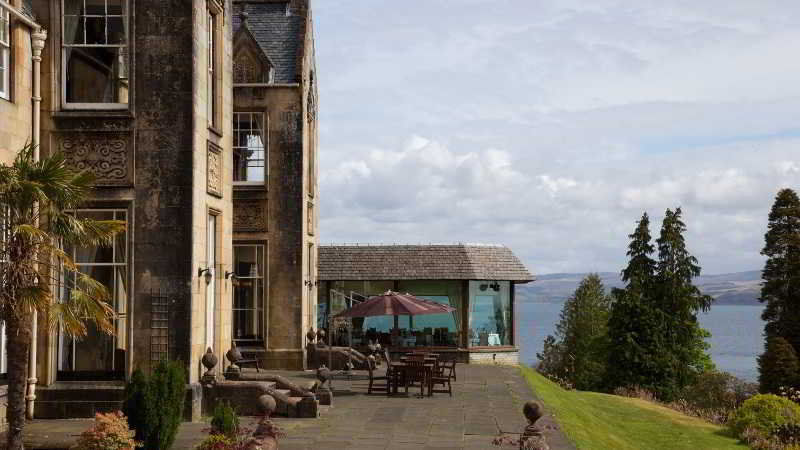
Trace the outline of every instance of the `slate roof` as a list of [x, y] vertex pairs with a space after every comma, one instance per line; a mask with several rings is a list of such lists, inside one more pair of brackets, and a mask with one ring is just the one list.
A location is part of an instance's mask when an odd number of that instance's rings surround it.
[[304, 43], [299, 33], [302, 27], [304, 18], [295, 13], [291, 13], [287, 16], [287, 2], [253, 3], [239, 2], [233, 18], [234, 34], [242, 24], [241, 10], [245, 10], [248, 14], [246, 24], [263, 52], [267, 55], [274, 65], [274, 83], [295, 83], [299, 82], [297, 66], [297, 52]]
[[348, 280], [412, 280], [435, 279], [481, 280], [506, 280], [526, 283], [534, 280], [533, 276], [509, 248], [502, 246], [463, 244], [456, 245], [323, 245], [319, 247], [318, 258], [319, 280], [327, 281]]

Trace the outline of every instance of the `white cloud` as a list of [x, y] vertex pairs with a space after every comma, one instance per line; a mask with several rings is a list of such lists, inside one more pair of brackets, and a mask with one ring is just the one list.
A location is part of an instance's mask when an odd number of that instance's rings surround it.
[[733, 1], [727, 0], [646, 2], [627, 0], [517, 2], [430, 0], [406, 1], [401, 8], [389, 1], [325, 0], [314, 5], [321, 95], [321, 236], [324, 241], [415, 242], [475, 241], [507, 243], [537, 272], [600, 270], [617, 271], [624, 262], [627, 235], [644, 209], [654, 217], [653, 234], [658, 234], [660, 216], [667, 207], [683, 206], [690, 244], [707, 272], [758, 269], [767, 213], [778, 188], [800, 188], [800, 99], [800, 59], [791, 57], [800, 51], [800, 4], [793, 0]]

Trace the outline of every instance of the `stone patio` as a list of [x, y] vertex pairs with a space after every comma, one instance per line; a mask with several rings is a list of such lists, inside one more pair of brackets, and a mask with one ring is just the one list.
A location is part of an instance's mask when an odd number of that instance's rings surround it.
[[[526, 424], [521, 412], [522, 403], [535, 398], [517, 367], [472, 365], [458, 365], [458, 381], [453, 384], [453, 397], [439, 393], [430, 398], [402, 397], [387, 397], [383, 395], [366, 395], [367, 377], [360, 371], [350, 379], [335, 379], [334, 384], [334, 404], [317, 419], [298, 419], [276, 418], [275, 422], [285, 430], [286, 436], [279, 441], [280, 450], [321, 449], [353, 449], [376, 450], [414, 449], [499, 449], [492, 445], [492, 439], [502, 433], [516, 435], [522, 431]], [[45, 420], [30, 422], [26, 428], [28, 449], [53, 449], [68, 448], [78, 434], [90, 425], [90, 420]], [[191, 449], [205, 437], [206, 423], [183, 423], [174, 449]], [[540, 420], [554, 428], [548, 430], [548, 442], [553, 450], [573, 448], [548, 416]], [[299, 379], [312, 379], [312, 373], [280, 372], [284, 376]], [[243, 420], [246, 427], [253, 425], [253, 419], [247, 418]]]

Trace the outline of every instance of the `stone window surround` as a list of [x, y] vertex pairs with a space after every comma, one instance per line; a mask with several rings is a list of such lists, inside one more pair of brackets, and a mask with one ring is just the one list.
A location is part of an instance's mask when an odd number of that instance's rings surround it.
[[11, 86], [12, 78], [10, 73], [12, 65], [11, 63], [12, 59], [11, 50], [12, 52], [11, 37], [12, 29], [10, 25], [11, 16], [9, 11], [0, 4], [0, 99], [11, 100]]
[[65, 9], [64, 2], [69, 0], [62, 0], [51, 3], [51, 16], [59, 18], [60, 23], [57, 28], [60, 34], [55, 41], [59, 47], [59, 55], [56, 59], [59, 68], [60, 92], [57, 98], [60, 98], [60, 106], [62, 110], [91, 110], [114, 111], [128, 111], [132, 102], [134, 84], [132, 78], [134, 72], [132, 61], [133, 51], [131, 25], [130, 17], [134, 16], [133, 6], [131, 0], [120, 0], [123, 4], [124, 12], [125, 42], [123, 47], [127, 48], [125, 61], [128, 84], [128, 103], [77, 103], [67, 102], [67, 73], [66, 50], [69, 46], [64, 45], [64, 13]]
[[[124, 320], [125, 346], [128, 350], [125, 355], [126, 361], [120, 363], [130, 372], [129, 364], [132, 360], [133, 336], [132, 320], [133, 315], [132, 290], [134, 283], [132, 243], [132, 231], [129, 227], [132, 223], [133, 205], [127, 202], [113, 202], [109, 203], [101, 202], [90, 202], [87, 206], [74, 210], [74, 212], [114, 212], [116, 220], [116, 213], [124, 213], [126, 227], [125, 231], [124, 262], [100, 263], [81, 263], [76, 261], [77, 266], [125, 266], [125, 275], [127, 279], [127, 297], [120, 312], [116, 307], [115, 311], [119, 316], [115, 321], [115, 327], [120, 317]], [[56, 360], [57, 380], [62, 371], [62, 346], [67, 342], [61, 333], [57, 333], [56, 349]], [[113, 337], [115, 343], [118, 338], [118, 332]], [[58, 292], [58, 297], [62, 296], [64, 292]], [[116, 243], [112, 248], [116, 249]], [[111, 292], [113, 298], [115, 292]], [[74, 260], [74, 248], [73, 255]]]

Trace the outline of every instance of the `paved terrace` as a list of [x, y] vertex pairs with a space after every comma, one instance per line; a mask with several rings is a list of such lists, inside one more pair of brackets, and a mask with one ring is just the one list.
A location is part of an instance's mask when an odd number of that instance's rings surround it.
[[[521, 412], [523, 402], [536, 398], [517, 368], [500, 366], [458, 365], [458, 381], [453, 384], [453, 397], [440, 393], [425, 398], [407, 397], [387, 397], [383, 395], [366, 395], [367, 376], [358, 370], [351, 380], [334, 380], [334, 407], [325, 410], [319, 419], [298, 419], [274, 418], [275, 422], [285, 430], [286, 436], [278, 441], [280, 450], [327, 449], [399, 450], [404, 449], [499, 449], [491, 444], [493, 438], [501, 434], [517, 436], [527, 425]], [[40, 449], [68, 448], [79, 433], [90, 426], [91, 420], [42, 420], [29, 423], [26, 428], [27, 448]], [[183, 423], [174, 449], [193, 449], [205, 436], [206, 423]], [[552, 450], [573, 448], [548, 416], [539, 421], [552, 427], [548, 432], [548, 442]], [[314, 374], [298, 372], [281, 372], [282, 375], [297, 379], [311, 379]], [[250, 426], [252, 419], [243, 419], [245, 426]]]

